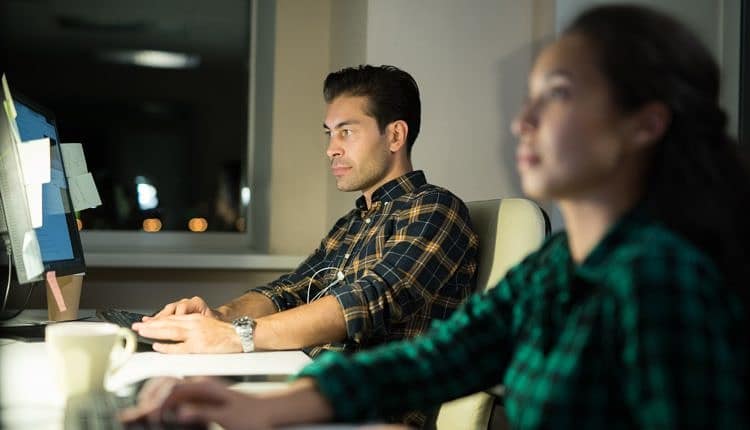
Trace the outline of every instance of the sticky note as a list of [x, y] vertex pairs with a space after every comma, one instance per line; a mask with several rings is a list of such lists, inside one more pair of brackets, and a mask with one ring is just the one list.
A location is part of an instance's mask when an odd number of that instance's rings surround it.
[[5, 111], [7, 115], [6, 115], [8, 119], [14, 143], [20, 143], [21, 141], [20, 136], [17, 125], [14, 115], [15, 111], [13, 104], [7, 100], [3, 100], [3, 106]]
[[30, 213], [32, 225], [33, 228], [40, 228], [43, 224], [43, 184], [25, 184], [28, 206]]
[[2, 86], [5, 97], [8, 104], [6, 108], [14, 121], [17, 116], [17, 111], [16, 113], [15, 107], [9, 87], [5, 73], [2, 76]]
[[56, 271], [49, 271], [46, 275], [47, 284], [52, 292], [54, 298], [60, 312], [66, 311], [67, 309], [62, 293], [56, 278]]
[[19, 150], [24, 178], [26, 184], [41, 184], [50, 182], [51, 178], [51, 169], [50, 142], [49, 138], [40, 139], [23, 142], [18, 146]]
[[81, 143], [65, 143], [60, 146], [62, 153], [63, 162], [67, 178], [68, 177], [76, 177], [88, 173], [88, 169]]
[[65, 205], [63, 201], [63, 194], [59, 188], [52, 183], [43, 186], [43, 212], [47, 215], [55, 216], [64, 214], [68, 211], [65, 210]]
[[44, 270], [40, 247], [36, 234], [34, 230], [25, 232], [22, 247], [22, 253], [25, 269], [28, 278], [35, 278], [40, 275], [41, 275]]
[[86, 174], [68, 178], [70, 194], [73, 205], [74, 211], [80, 211], [85, 209], [97, 207], [102, 203], [91, 173], [86, 173]]

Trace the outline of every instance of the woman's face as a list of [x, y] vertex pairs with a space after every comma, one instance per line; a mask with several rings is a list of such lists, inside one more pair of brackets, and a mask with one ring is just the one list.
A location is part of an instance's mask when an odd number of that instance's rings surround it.
[[538, 57], [529, 78], [529, 93], [527, 102], [513, 123], [512, 130], [519, 140], [517, 151], [517, 164], [524, 192], [531, 198], [558, 200], [595, 197], [604, 191], [623, 167], [628, 137], [628, 119], [615, 106], [607, 81], [597, 65], [593, 50], [583, 36], [568, 33], [547, 48]]

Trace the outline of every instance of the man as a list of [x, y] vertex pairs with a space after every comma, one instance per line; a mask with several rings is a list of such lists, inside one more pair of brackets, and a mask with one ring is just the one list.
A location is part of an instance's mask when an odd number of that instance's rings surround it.
[[167, 353], [214, 353], [307, 348], [313, 358], [326, 349], [351, 351], [394, 340], [414, 337], [427, 329], [431, 320], [447, 318], [471, 292], [476, 265], [477, 238], [471, 227], [466, 207], [457, 197], [446, 190], [426, 183], [424, 173], [413, 170], [410, 153], [419, 131], [421, 110], [418, 87], [409, 74], [395, 67], [367, 65], [331, 73], [325, 80], [324, 93], [327, 109], [323, 127], [328, 139], [327, 155], [339, 190], [362, 192], [355, 208], [339, 220], [314, 252], [297, 269], [222, 306], [212, 310], [199, 296], [168, 304], [154, 317], [133, 325], [133, 329], [146, 337], [174, 342], [153, 344], [154, 350]]

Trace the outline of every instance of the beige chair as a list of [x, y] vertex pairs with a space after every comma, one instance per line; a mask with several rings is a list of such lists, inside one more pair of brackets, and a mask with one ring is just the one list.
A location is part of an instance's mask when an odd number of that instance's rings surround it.
[[[467, 203], [473, 226], [480, 240], [476, 292], [485, 292], [495, 286], [510, 268], [518, 263], [526, 256], [538, 248], [549, 233], [550, 228], [547, 216], [537, 204], [529, 200], [520, 198], [508, 198], [473, 202]], [[438, 430], [486, 430], [489, 424], [495, 400], [494, 396], [484, 392], [480, 392], [458, 399], [444, 403], [439, 410], [436, 425]]]

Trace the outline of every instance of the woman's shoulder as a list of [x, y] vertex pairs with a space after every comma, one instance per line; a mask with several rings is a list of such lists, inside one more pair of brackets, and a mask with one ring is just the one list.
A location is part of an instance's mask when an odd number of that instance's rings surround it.
[[703, 251], [687, 239], [659, 223], [641, 223], [631, 226], [626, 238], [621, 245], [612, 253], [615, 260], [618, 264], [635, 265], [643, 264], [652, 261], [662, 264], [675, 264], [691, 266], [695, 265], [702, 266], [716, 270], [713, 260]]
[[608, 284], [625, 290], [620, 293], [637, 294], [641, 288], [663, 288], [668, 285], [677, 288], [681, 291], [713, 289], [712, 287], [721, 283], [722, 278], [719, 270], [712, 258], [684, 237], [658, 223], [640, 223], [630, 227], [626, 237], [619, 246], [613, 249], [607, 265]]

